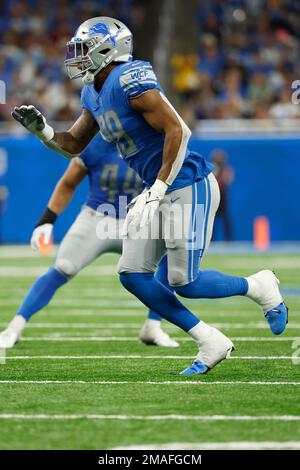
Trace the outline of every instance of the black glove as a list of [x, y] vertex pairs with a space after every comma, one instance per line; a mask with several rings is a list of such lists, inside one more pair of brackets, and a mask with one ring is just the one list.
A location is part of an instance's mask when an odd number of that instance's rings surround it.
[[53, 129], [47, 124], [44, 116], [32, 105], [23, 105], [19, 107], [15, 107], [12, 113], [12, 117], [22, 125], [29, 131], [38, 136], [42, 141], [48, 141], [52, 139], [54, 135]]

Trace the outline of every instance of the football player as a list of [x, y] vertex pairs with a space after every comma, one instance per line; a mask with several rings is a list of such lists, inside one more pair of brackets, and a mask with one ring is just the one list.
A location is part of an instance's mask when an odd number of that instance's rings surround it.
[[[115, 145], [104, 141], [98, 134], [80, 156], [72, 160], [67, 170], [58, 183], [50, 199], [48, 206], [34, 229], [31, 240], [32, 250], [39, 250], [42, 238], [46, 246], [51, 242], [53, 226], [58, 216], [68, 205], [77, 187], [87, 175], [89, 179], [89, 191], [87, 199], [83, 208], [64, 238], [59, 248], [54, 265], [34, 282], [26, 296], [16, 315], [5, 330], [0, 335], [0, 348], [12, 348], [20, 338], [23, 330], [33, 314], [42, 309], [50, 302], [58, 288], [65, 284], [84, 268], [101, 255], [110, 252], [122, 254], [122, 240], [120, 233], [126, 214], [126, 204], [142, 190], [142, 182], [138, 175], [119, 157]], [[161, 329], [160, 322], [161, 318], [153, 311], [149, 311], [148, 318], [144, 323], [140, 333], [140, 340], [147, 344], [169, 347], [175, 347], [179, 344], [174, 341]], [[166, 260], [163, 260], [157, 273], [160, 282], [167, 284], [166, 267]]]
[[167, 254], [169, 284], [179, 296], [190, 298], [218, 298], [238, 295], [247, 296], [260, 305], [273, 333], [280, 334], [285, 328], [287, 320], [287, 310], [278, 287], [278, 282], [272, 271], [265, 270], [246, 278], [228, 275], [210, 270], [198, 270], [201, 259], [209, 244], [215, 215], [219, 202], [219, 189], [210, 164], [200, 155], [189, 150], [188, 143], [191, 132], [167, 99], [149, 62], [132, 60], [132, 34], [124, 24], [114, 18], [98, 17], [86, 21], [80, 25], [67, 47], [66, 65], [70, 78], [82, 77], [84, 84], [82, 92], [82, 115], [67, 132], [55, 132], [38, 110], [31, 106], [22, 106], [13, 110], [13, 117], [30, 131], [36, 134], [47, 146], [70, 158], [81, 152], [99, 129], [105, 139], [116, 144], [125, 162], [138, 173], [150, 188], [135, 198], [127, 216], [124, 233], [123, 252], [118, 267], [121, 283], [147, 306], [188, 333], [198, 343], [199, 351], [193, 364], [181, 373], [185, 375], [203, 374], [225, 359], [234, 348], [232, 341], [219, 331], [200, 320], [180, 302], [176, 295], [155, 279], [154, 274], [160, 260]]

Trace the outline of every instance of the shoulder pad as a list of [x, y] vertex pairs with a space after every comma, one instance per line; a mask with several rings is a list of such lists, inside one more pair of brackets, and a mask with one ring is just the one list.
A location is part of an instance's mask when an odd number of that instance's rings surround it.
[[125, 90], [133, 85], [144, 84], [142, 85], [151, 84], [157, 84], [157, 78], [150, 63], [137, 61], [134, 63], [132, 63], [132, 66], [120, 75], [120, 83], [121, 87]]

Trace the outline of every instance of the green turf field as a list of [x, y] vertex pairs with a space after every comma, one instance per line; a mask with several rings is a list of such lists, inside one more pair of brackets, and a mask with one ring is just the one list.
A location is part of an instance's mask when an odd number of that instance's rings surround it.
[[[177, 374], [190, 363], [196, 353], [196, 345], [176, 328], [165, 324], [165, 329], [180, 340], [180, 349], [165, 349], [142, 345], [136, 340], [147, 310], [120, 285], [115, 272], [117, 256], [108, 255], [97, 261], [59, 291], [49, 307], [33, 317], [21, 343], [13, 350], [8, 351], [5, 365], [0, 363], [0, 449], [105, 449], [130, 446], [170, 446], [170, 444], [200, 446], [223, 443], [260, 442], [275, 448], [285, 441], [287, 447], [300, 447], [300, 363], [293, 363], [292, 357], [300, 348], [300, 295], [300, 255], [262, 255], [215, 255], [207, 256], [205, 266], [235, 274], [248, 275], [266, 266], [275, 270], [287, 295], [286, 300], [290, 310], [290, 322], [285, 334], [277, 338], [271, 334], [258, 307], [245, 298], [223, 300], [183, 301], [206, 321], [217, 326], [234, 340], [237, 350], [231, 359], [224, 362], [207, 375], [191, 379], [181, 377]], [[40, 258], [30, 254], [30, 249], [0, 248], [0, 322], [2, 327], [10, 320], [31, 283], [50, 263], [49, 258]], [[293, 341], [299, 336], [298, 345]]]

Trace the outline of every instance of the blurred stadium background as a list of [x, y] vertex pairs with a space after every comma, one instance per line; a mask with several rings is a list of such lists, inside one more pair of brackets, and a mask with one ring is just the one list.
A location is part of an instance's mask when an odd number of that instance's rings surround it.
[[[299, 105], [292, 103], [292, 83], [300, 77], [300, 3], [296, 0], [163, 0], [94, 0], [88, 1], [48, 0], [2, 0], [1, 20], [0, 73], [2, 95], [0, 109], [0, 243], [28, 243], [34, 224], [47, 202], [51, 190], [68, 163], [58, 155], [52, 155], [38, 140], [24, 132], [9, 116], [13, 106], [28, 102], [36, 105], [56, 127], [64, 128], [79, 115], [81, 82], [71, 82], [66, 76], [63, 64], [66, 43], [78, 25], [87, 18], [100, 15], [117, 17], [129, 25], [134, 32], [135, 44], [135, 57], [151, 60], [168, 94], [194, 131], [191, 145], [201, 153], [215, 161], [223, 198], [214, 235], [214, 240], [252, 241], [255, 232], [268, 242], [268, 230], [272, 241], [298, 241], [300, 237], [299, 185], [300, 159]], [[55, 240], [60, 241], [85, 197], [86, 187], [84, 183], [64, 216], [56, 223]]]

